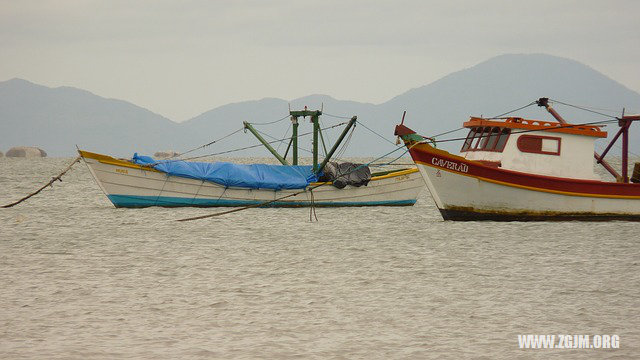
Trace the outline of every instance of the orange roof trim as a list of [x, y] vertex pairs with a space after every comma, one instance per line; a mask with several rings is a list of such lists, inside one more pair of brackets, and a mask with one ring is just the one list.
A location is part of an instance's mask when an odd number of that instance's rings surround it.
[[589, 136], [601, 138], [604, 138], [608, 135], [606, 131], [601, 130], [599, 126], [585, 125], [561, 124], [556, 122], [552, 122], [537, 120], [531, 120], [515, 117], [508, 118], [503, 121], [490, 120], [476, 117], [471, 117], [470, 120], [463, 124], [465, 128], [478, 127], [497, 127], [528, 130], [540, 130], [578, 135]]

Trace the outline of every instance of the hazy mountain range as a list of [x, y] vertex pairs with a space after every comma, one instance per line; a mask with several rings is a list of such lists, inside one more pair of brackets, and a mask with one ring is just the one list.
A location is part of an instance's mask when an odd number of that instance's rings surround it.
[[[14, 146], [39, 146], [51, 156], [74, 156], [76, 143], [82, 149], [125, 157], [129, 157], [135, 152], [150, 154], [160, 150], [186, 151], [219, 138], [241, 128], [244, 120], [254, 123], [272, 122], [286, 117], [289, 109], [302, 109], [305, 105], [310, 109], [323, 109], [322, 125], [326, 127], [346, 121], [338, 117], [358, 116], [364, 126], [357, 126], [345, 156], [378, 156], [394, 149], [393, 127], [400, 121], [403, 111], [407, 111], [405, 124], [424, 135], [432, 135], [459, 128], [470, 115], [495, 116], [527, 104], [540, 97], [546, 97], [581, 106], [586, 106], [613, 116], [619, 115], [624, 106], [628, 112], [640, 110], [640, 95], [593, 69], [576, 61], [542, 54], [527, 55], [502, 55], [446, 76], [430, 84], [410, 90], [378, 105], [335, 99], [327, 95], [313, 95], [289, 101], [273, 98], [241, 102], [220, 106], [184, 122], [178, 123], [126, 101], [104, 98], [80, 89], [68, 87], [50, 88], [19, 79], [0, 82], [0, 150], [5, 151]], [[251, 134], [239, 133], [193, 154], [217, 153], [258, 143]], [[602, 116], [557, 104], [555, 108], [570, 122], [579, 123], [606, 119]], [[285, 119], [268, 126], [256, 127], [275, 138], [283, 138], [291, 122]], [[547, 120], [552, 118], [543, 109], [533, 106], [514, 114], [521, 116]], [[264, 148], [257, 148], [224, 155], [229, 156], [270, 156]], [[632, 133], [632, 151], [640, 152], [634, 145], [640, 143], [640, 131], [636, 128]], [[338, 129], [326, 130], [326, 141], [334, 140], [339, 133]], [[311, 139], [308, 135], [299, 143], [302, 148], [311, 148]], [[311, 125], [305, 121], [300, 127], [300, 134], [311, 131]], [[440, 139], [464, 136], [466, 131], [457, 131]], [[444, 149], [457, 150], [461, 144], [446, 143]], [[617, 125], [606, 126], [611, 138], [617, 130]], [[274, 144], [283, 153], [286, 144]]]

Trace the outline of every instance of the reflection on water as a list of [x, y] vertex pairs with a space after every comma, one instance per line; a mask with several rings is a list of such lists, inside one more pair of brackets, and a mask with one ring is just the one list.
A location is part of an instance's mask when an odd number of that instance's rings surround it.
[[[440, 358], [483, 357], [489, 359], [538, 358], [634, 358], [640, 352], [640, 247], [637, 223], [541, 223], [443, 222], [425, 190], [415, 207], [316, 209], [320, 222], [309, 223], [309, 209], [253, 209], [201, 221], [181, 223], [173, 220], [212, 212], [216, 209], [114, 209], [98, 188], [82, 163], [59, 182], [29, 201], [10, 209], [0, 209], [0, 358], [60, 358]], [[65, 167], [71, 159], [0, 159], [0, 204], [7, 204], [33, 191]], [[517, 334], [619, 334], [620, 350], [518, 350]]]

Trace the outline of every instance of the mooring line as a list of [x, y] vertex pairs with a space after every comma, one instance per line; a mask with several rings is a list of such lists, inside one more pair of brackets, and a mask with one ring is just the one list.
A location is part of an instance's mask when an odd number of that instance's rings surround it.
[[64, 174], [70, 170], [73, 165], [81, 161], [81, 156], [77, 156], [71, 164], [66, 167], [60, 174], [54, 177], [46, 184], [34, 192], [13, 203], [1, 206], [3, 208], [7, 208], [12, 207], [36, 195], [40, 192], [47, 187], [52, 185], [55, 181], [62, 181], [61, 178]]

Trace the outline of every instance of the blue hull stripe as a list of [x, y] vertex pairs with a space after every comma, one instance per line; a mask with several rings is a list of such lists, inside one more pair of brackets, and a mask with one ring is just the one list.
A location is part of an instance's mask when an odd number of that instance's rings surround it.
[[[107, 195], [111, 202], [117, 207], [136, 208], [153, 206], [172, 207], [221, 207], [225, 206], [230, 207], [236, 207], [253, 205], [262, 203], [266, 201], [215, 199], [197, 199], [173, 197], [140, 196], [126, 195]], [[374, 201], [352, 202], [329, 202], [315, 201], [313, 206], [325, 206], [329, 207], [344, 206], [409, 206], [415, 204], [416, 200], [393, 200], [389, 201]], [[289, 202], [281, 201], [268, 204], [266, 207], [301, 207], [310, 206], [311, 202]]]

